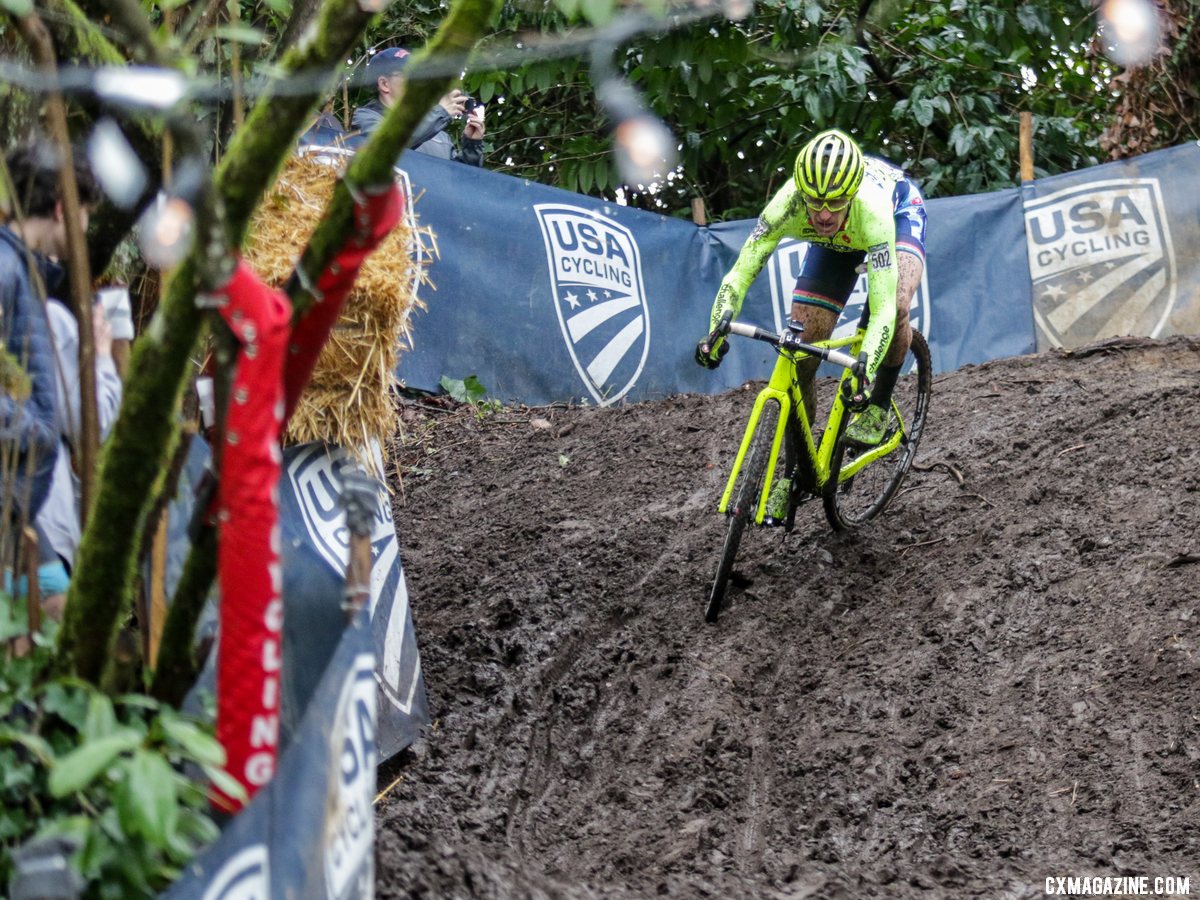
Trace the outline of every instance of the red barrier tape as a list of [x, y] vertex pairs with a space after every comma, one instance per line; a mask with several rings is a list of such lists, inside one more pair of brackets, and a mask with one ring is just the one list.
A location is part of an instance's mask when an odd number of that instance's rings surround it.
[[[229, 282], [214, 294], [221, 315], [241, 343], [225, 426], [220, 479], [216, 503], [221, 630], [217, 666], [217, 738], [226, 750], [228, 772], [246, 788], [247, 800], [274, 775], [278, 746], [283, 612], [278, 513], [278, 484], [281, 472], [279, 437], [284, 420], [291, 414], [364, 261], [398, 223], [403, 209], [402, 195], [394, 184], [355, 194], [353, 233], [316, 282], [316, 303], [298, 324], [288, 342], [291, 307], [285, 294], [263, 283], [242, 259]], [[214, 804], [236, 813], [244, 803], [214, 789]]]
[[[216, 501], [219, 536], [220, 633], [217, 667], [217, 738], [226, 749], [228, 772], [245, 787], [249, 798], [274, 774], [278, 743], [283, 610], [278, 513], [278, 485], [281, 469], [282, 378], [291, 310], [287, 296], [263, 283], [244, 261], [239, 261], [232, 279], [216, 296], [227, 300], [218, 311], [242, 344], [231, 390], [222, 451], [222, 472]], [[219, 793], [213, 802], [230, 811], [237, 811], [242, 804]]]

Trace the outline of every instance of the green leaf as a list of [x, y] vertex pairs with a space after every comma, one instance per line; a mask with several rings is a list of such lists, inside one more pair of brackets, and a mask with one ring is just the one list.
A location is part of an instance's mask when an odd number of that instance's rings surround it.
[[177, 814], [177, 777], [163, 757], [158, 753], [139, 748], [132, 757], [120, 764], [124, 776], [115, 788], [114, 797], [122, 828], [128, 833], [140, 835], [157, 847], [166, 847], [174, 831]]
[[607, 23], [612, 17], [614, 10], [614, 0], [580, 0], [580, 8], [585, 19], [594, 25], [602, 25]]
[[191, 759], [202, 764], [220, 767], [226, 764], [226, 752], [218, 741], [193, 723], [170, 714], [165, 714], [159, 718], [159, 723], [169, 740], [175, 744]]
[[108, 696], [98, 693], [93, 693], [89, 699], [87, 717], [82, 728], [81, 735], [85, 741], [91, 741], [111, 736], [116, 730], [118, 726], [112, 702]]
[[917, 123], [924, 127], [928, 127], [934, 119], [934, 106], [930, 99], [923, 98], [914, 102], [913, 109], [913, 113]]
[[578, 13], [579, 9], [579, 0], [554, 0], [554, 3], [568, 20], [574, 19]]
[[447, 376], [440, 378], [439, 385], [452, 397], [460, 402], [476, 404], [486, 398], [486, 389], [474, 374], [462, 380], [452, 379]]
[[143, 739], [135, 731], [124, 729], [110, 736], [86, 743], [59, 759], [52, 767], [49, 779], [49, 788], [52, 795], [60, 798], [83, 789], [110, 766], [119, 755], [136, 747]]
[[202, 769], [216, 790], [232, 799], [244, 802], [249, 798], [243, 785], [222, 768], [204, 765]]
[[6, 743], [17, 744], [23, 747], [39, 759], [42, 764], [49, 765], [53, 763], [55, 755], [50, 744], [39, 735], [21, 732], [6, 727], [0, 729], [0, 743]]
[[821, 99], [819, 94], [814, 91], [808, 91], [804, 97], [804, 103], [805, 109], [814, 125], [819, 125], [823, 123], [823, 118], [821, 112]]
[[81, 683], [66, 679], [51, 684], [46, 688], [42, 705], [43, 711], [61, 718], [77, 731], [82, 731], [87, 719], [91, 690]]

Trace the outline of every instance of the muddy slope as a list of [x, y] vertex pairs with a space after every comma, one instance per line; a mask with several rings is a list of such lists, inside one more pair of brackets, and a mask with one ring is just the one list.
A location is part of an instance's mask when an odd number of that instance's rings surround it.
[[917, 470], [885, 517], [856, 533], [833, 534], [816, 503], [801, 508], [794, 533], [754, 530], [744, 540], [733, 604], [716, 627], [704, 625], [701, 611], [723, 533], [714, 507], [756, 386], [715, 397], [691, 395], [613, 409], [507, 409], [489, 414], [408, 406], [403, 489], [394, 507], [436, 726], [416, 752], [380, 773], [376, 889], [379, 897], [1036, 897], [1052, 875], [1191, 875], [1193, 894], [1200, 885], [1200, 340], [1115, 340], [1080, 351], [1002, 360], [939, 377]]

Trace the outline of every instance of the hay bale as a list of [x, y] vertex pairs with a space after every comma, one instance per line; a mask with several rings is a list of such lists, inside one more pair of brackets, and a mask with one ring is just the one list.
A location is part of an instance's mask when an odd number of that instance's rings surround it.
[[[400, 425], [394, 390], [399, 384], [395, 373], [401, 351], [411, 346], [410, 315], [424, 306], [416, 294], [420, 285], [428, 282], [426, 267], [436, 247], [431, 230], [419, 228], [409, 210], [401, 222], [363, 265], [337, 323], [319, 357], [310, 382], [285, 430], [284, 445], [321, 441], [341, 446], [382, 479], [372, 446], [386, 452]], [[290, 277], [342, 174], [346, 157], [295, 156], [290, 161], [253, 216], [245, 254], [247, 260], [262, 277], [279, 288]]]

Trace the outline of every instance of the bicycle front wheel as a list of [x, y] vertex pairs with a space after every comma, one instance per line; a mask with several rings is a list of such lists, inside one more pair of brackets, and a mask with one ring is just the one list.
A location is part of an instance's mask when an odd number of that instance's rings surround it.
[[762, 491], [781, 406], [777, 400], [768, 400], [764, 405], [740, 473], [727, 514], [729, 522], [716, 576], [710, 592], [705, 618], [710, 623], [716, 622], [725, 597], [726, 590], [742, 535], [747, 523], [753, 521]]
[[874, 518], [884, 510], [897, 492], [914, 459], [925, 422], [932, 387], [932, 367], [928, 346], [923, 334], [913, 329], [910, 349], [905, 359], [904, 370], [910, 373], [899, 377], [894, 391], [885, 443], [899, 431], [899, 445], [887, 455], [866, 465], [850, 477], [843, 472], [867, 451], [846, 439], [845, 431], [850, 415], [843, 417], [839, 436], [833, 454], [831, 476], [823, 492], [825, 511], [830, 524], [837, 530], [853, 528]]

